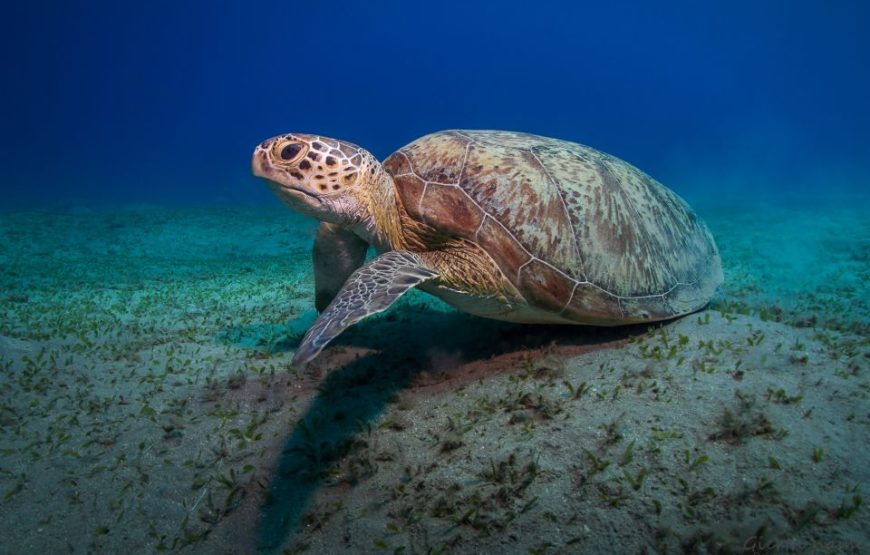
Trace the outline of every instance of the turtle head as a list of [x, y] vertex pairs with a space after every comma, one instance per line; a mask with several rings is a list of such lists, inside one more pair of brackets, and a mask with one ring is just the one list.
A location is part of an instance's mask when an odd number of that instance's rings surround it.
[[383, 173], [381, 164], [367, 151], [350, 143], [313, 135], [292, 133], [270, 138], [256, 147], [252, 160], [252, 171], [254, 175], [265, 179], [274, 193], [291, 208], [319, 220], [350, 227], [365, 224], [371, 219], [367, 200], [371, 183]]

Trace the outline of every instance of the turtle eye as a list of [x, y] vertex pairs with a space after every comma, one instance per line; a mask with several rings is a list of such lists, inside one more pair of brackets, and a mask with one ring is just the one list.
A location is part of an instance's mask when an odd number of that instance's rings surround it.
[[278, 145], [275, 152], [282, 162], [292, 162], [299, 158], [306, 150], [304, 143], [294, 142], [289, 142], [282, 145]]
[[282, 150], [280, 154], [282, 159], [287, 160], [291, 160], [296, 157], [301, 149], [301, 145], [297, 144], [287, 144]]

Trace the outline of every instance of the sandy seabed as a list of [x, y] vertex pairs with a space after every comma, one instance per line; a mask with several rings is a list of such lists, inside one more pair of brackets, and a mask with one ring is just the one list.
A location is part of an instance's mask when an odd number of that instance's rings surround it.
[[870, 333], [870, 209], [865, 198], [855, 204], [697, 205], [721, 248], [727, 281], [707, 310], [663, 325], [609, 329], [512, 325], [462, 315], [420, 292], [412, 292], [390, 310], [347, 331], [303, 373], [291, 367], [292, 352], [313, 316], [309, 249], [316, 225], [277, 208], [174, 208], [63, 209], [0, 213], [0, 553], [403, 553], [407, 554], [708, 553], [867, 553], [870, 549], [870, 511], [863, 500], [870, 487]]

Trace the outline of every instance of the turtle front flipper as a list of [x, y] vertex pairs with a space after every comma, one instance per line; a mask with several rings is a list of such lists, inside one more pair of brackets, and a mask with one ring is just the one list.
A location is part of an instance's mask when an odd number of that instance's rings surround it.
[[312, 253], [315, 283], [315, 308], [322, 313], [338, 293], [353, 271], [362, 266], [365, 259], [368, 243], [351, 231], [327, 222], [322, 222], [318, 229]]
[[326, 308], [305, 335], [294, 356], [293, 364], [302, 365], [315, 358], [328, 343], [350, 326], [368, 316], [385, 310], [403, 294], [420, 283], [438, 277], [438, 272], [433, 269], [417, 254], [407, 251], [390, 251], [379, 256], [353, 273], [334, 299]]

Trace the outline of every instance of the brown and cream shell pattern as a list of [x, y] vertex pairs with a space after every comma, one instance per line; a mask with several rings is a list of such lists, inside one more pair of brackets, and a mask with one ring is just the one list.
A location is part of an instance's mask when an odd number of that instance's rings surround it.
[[651, 177], [624, 161], [580, 144], [523, 133], [496, 131], [446, 131], [425, 136], [398, 150], [385, 161], [386, 170], [393, 176], [401, 201], [410, 216], [444, 232], [478, 244], [522, 294], [528, 304], [576, 323], [607, 325], [660, 320], [695, 311], [706, 305], [723, 279], [719, 253], [709, 230], [681, 198]]

